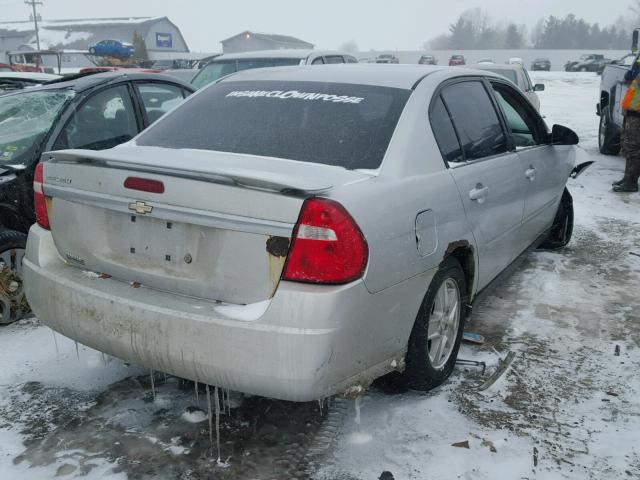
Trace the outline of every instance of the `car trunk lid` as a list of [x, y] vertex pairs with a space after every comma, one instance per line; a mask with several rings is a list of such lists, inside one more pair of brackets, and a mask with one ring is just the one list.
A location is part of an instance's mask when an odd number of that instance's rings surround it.
[[[276, 290], [288, 252], [293, 229], [305, 198], [329, 192], [333, 187], [370, 178], [367, 174], [334, 167], [270, 158], [196, 150], [175, 150], [152, 147], [120, 147], [106, 152], [64, 151], [45, 154], [44, 191], [49, 198], [49, 214], [53, 238], [60, 255], [71, 265], [126, 281], [174, 293], [236, 304], [251, 304], [270, 298]], [[130, 189], [124, 185], [132, 176], [163, 185], [163, 192], [142, 191], [135, 181]]]

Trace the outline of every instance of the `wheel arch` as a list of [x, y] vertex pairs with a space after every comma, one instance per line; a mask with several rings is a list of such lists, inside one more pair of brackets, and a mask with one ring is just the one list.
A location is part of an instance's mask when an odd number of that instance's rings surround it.
[[476, 260], [474, 247], [466, 240], [462, 240], [455, 242], [451, 242], [447, 248], [444, 255], [443, 262], [451, 257], [457, 260], [461, 266], [464, 273], [466, 284], [467, 296], [464, 300], [466, 304], [470, 304], [472, 299], [475, 295], [474, 285], [476, 277]]
[[4, 203], [0, 203], [0, 231], [11, 230], [17, 231], [22, 233], [26, 233], [25, 228], [28, 229], [25, 225], [24, 215], [21, 215], [17, 209], [11, 205]]

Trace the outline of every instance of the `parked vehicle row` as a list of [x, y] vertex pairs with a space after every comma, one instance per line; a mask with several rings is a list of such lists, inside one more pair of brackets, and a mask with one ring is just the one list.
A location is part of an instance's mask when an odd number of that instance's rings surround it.
[[[539, 245], [555, 249], [570, 241], [573, 222], [572, 200], [564, 184], [574, 169], [576, 134], [563, 126], [549, 128], [522, 92], [511, 81], [491, 72], [418, 66], [327, 65], [316, 68], [300, 67], [244, 70], [218, 79], [125, 144], [106, 151], [64, 150], [47, 152], [35, 171], [35, 205], [37, 224], [32, 227], [23, 264], [27, 297], [40, 320], [60, 333], [89, 346], [146, 367], [233, 390], [295, 401], [315, 400], [370, 383], [375, 377], [397, 370], [410, 387], [428, 390], [444, 381], [453, 370], [469, 306], [520, 255]], [[144, 105], [138, 84], [127, 85], [131, 103]], [[45, 149], [55, 148], [58, 134], [50, 136]], [[103, 111], [123, 110], [120, 102]]]

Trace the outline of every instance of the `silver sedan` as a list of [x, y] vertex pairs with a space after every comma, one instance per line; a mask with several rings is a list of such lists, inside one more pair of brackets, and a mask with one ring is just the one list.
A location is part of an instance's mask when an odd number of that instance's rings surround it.
[[349, 68], [329, 65], [251, 70], [232, 75], [193, 96], [127, 144], [102, 152], [75, 150], [46, 153], [37, 169], [34, 186], [38, 222], [30, 232], [24, 264], [28, 299], [41, 321], [60, 333], [100, 351], [174, 375], [243, 392], [301, 402], [367, 386], [375, 378], [396, 370], [411, 388], [429, 389], [443, 382], [453, 371], [465, 322], [477, 297], [513, 262], [534, 247], [560, 248], [570, 241], [573, 218], [572, 199], [564, 185], [574, 169], [576, 134], [558, 125], [550, 132], [539, 114], [511, 82], [489, 72], [421, 66], [355, 65]]

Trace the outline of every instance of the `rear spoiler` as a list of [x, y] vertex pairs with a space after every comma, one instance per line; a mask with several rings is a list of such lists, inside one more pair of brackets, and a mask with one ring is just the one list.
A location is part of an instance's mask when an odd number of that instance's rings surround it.
[[296, 175], [268, 170], [259, 166], [265, 161], [253, 162], [249, 161], [247, 166], [230, 165], [229, 162], [208, 162], [207, 168], [188, 168], [182, 169], [164, 165], [160, 161], [152, 163], [146, 162], [138, 156], [124, 155], [113, 150], [101, 151], [77, 150], [61, 150], [63, 151], [45, 152], [40, 159], [46, 162], [83, 164], [146, 173], [159, 174], [253, 189], [270, 191], [286, 194], [307, 196], [320, 194], [333, 188], [333, 184], [328, 179], [316, 178], [312, 175]]

